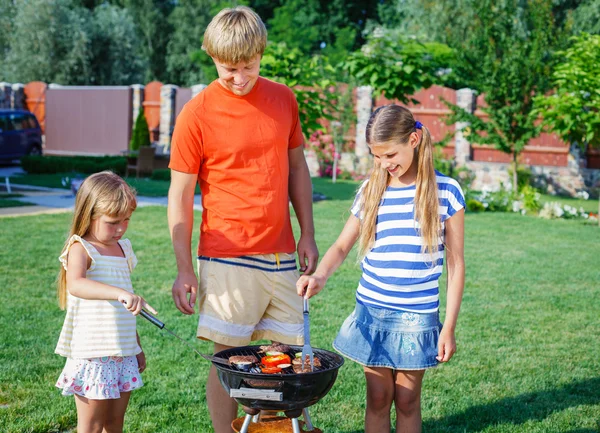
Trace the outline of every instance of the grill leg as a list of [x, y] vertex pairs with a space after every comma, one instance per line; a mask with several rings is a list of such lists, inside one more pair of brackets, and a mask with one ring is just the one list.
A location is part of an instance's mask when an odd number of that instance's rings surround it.
[[252, 418], [252, 422], [255, 423], [259, 422], [260, 420], [260, 413], [258, 414], [253, 416]]
[[292, 418], [291, 420], [293, 433], [302, 433], [299, 423], [298, 418]]
[[307, 431], [312, 431], [314, 430], [314, 426], [313, 425], [307, 408], [304, 408], [302, 412], [303, 417]]
[[244, 422], [240, 430], [240, 433], [247, 433], [249, 428], [249, 426], [252, 420], [252, 415], [247, 414], [245, 417]]

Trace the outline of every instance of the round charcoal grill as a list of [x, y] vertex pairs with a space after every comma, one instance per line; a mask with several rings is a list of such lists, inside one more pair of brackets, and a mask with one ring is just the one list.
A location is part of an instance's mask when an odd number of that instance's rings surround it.
[[[212, 362], [217, 369], [220, 381], [225, 390], [242, 406], [253, 409], [292, 412], [303, 409], [316, 403], [328, 393], [337, 378], [338, 369], [343, 365], [344, 359], [338, 354], [322, 349], [313, 348], [314, 354], [321, 362], [321, 367], [315, 367], [313, 372], [302, 373], [284, 372], [273, 374], [254, 373], [241, 371], [233, 366]], [[265, 355], [258, 352], [261, 346], [245, 346], [225, 350], [215, 354], [215, 357], [227, 359], [232, 356], [243, 355], [253, 355], [260, 360]], [[293, 357], [295, 353], [303, 351], [301, 346], [290, 346], [293, 352], [287, 354]]]

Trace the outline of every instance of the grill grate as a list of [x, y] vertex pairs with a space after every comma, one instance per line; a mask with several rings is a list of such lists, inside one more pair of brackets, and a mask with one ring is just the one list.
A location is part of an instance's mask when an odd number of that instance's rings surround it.
[[[323, 372], [332, 369], [339, 368], [343, 362], [339, 362], [339, 357], [331, 352], [321, 349], [313, 348], [314, 354], [321, 362], [321, 367], [314, 367], [314, 371], [312, 373]], [[266, 355], [263, 353], [259, 353], [260, 346], [244, 346], [227, 350], [226, 353], [221, 353], [217, 356], [223, 359], [227, 359], [232, 356], [255, 356], [260, 362]], [[311, 374], [311, 372], [305, 373], [296, 373], [292, 370], [274, 374], [254, 373], [244, 372], [244, 374], [255, 376], [269, 377], [286, 376], [294, 376]], [[290, 346], [292, 349], [292, 353], [286, 352], [290, 357], [294, 358], [296, 352], [301, 352], [301, 346]], [[237, 372], [241, 372], [237, 368], [231, 365], [220, 365], [221, 368]]]

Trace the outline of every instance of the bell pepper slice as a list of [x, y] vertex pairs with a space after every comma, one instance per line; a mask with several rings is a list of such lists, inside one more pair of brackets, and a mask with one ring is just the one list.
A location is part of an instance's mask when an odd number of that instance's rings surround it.
[[290, 357], [286, 354], [280, 354], [282, 355], [267, 356], [263, 358], [262, 358], [261, 362], [264, 366], [271, 367], [275, 367], [281, 364], [288, 364], [292, 363]]
[[279, 373], [282, 371], [281, 368], [279, 368], [275, 366], [261, 366], [261, 369], [262, 373], [267, 374], [274, 374]]

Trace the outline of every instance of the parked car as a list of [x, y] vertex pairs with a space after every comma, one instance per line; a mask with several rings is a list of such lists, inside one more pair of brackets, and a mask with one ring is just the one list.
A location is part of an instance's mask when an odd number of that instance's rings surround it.
[[17, 159], [25, 155], [42, 155], [42, 131], [36, 118], [31, 112], [24, 110], [18, 110], [0, 109], [0, 160], [12, 160]]

